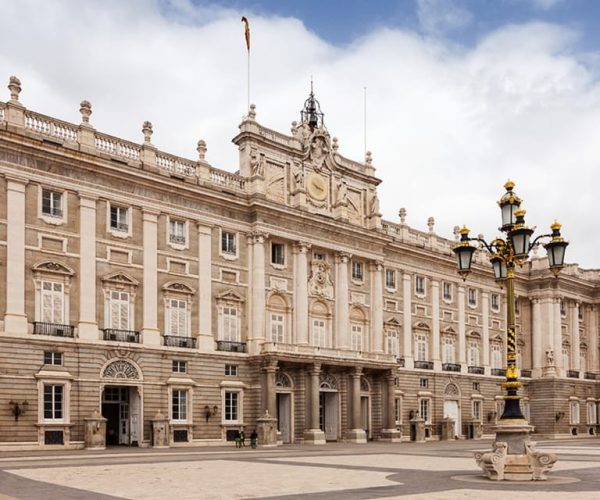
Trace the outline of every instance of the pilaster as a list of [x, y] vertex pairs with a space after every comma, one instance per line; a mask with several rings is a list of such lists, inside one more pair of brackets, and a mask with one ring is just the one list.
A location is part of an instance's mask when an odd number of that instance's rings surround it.
[[249, 351], [252, 355], [258, 353], [265, 338], [265, 310], [266, 306], [265, 297], [265, 253], [264, 244], [269, 235], [257, 232], [249, 235], [248, 240], [252, 245], [252, 272], [251, 295], [251, 313], [248, 343]]
[[[580, 343], [579, 320], [579, 314], [580, 306], [579, 302], [576, 301], [571, 304], [570, 309], [571, 348], [571, 365], [573, 370], [579, 371], [581, 367], [580, 358]], [[579, 375], [581, 379], [584, 375], [580, 373]]]
[[534, 298], [531, 300], [532, 304], [532, 370], [533, 368], [532, 376], [537, 377], [541, 376], [543, 367], [543, 354], [544, 350], [542, 334], [542, 330], [541, 309], [542, 307], [540, 298]]
[[336, 310], [335, 315], [335, 342], [334, 346], [341, 349], [348, 349], [350, 345], [349, 342], [349, 295], [348, 272], [348, 267], [351, 254], [340, 252], [335, 255], [336, 272], [335, 295], [335, 306]]
[[352, 427], [349, 431], [348, 441], [358, 443], [366, 443], [367, 439], [365, 430], [361, 428], [361, 408], [360, 387], [360, 383], [362, 372], [362, 368], [358, 367], [351, 373], [351, 394], [352, 398], [351, 411], [351, 425]]
[[307, 255], [310, 245], [306, 243], [299, 242], [293, 246], [294, 258], [294, 312], [295, 340], [298, 345], [308, 345], [308, 259]]
[[484, 369], [484, 374], [490, 375], [490, 366], [489, 343], [489, 293], [486, 291], [482, 291], [482, 323], [483, 321], [482, 330], [482, 366]]
[[158, 284], [157, 273], [157, 232], [158, 212], [144, 210], [143, 215], [143, 308], [142, 341], [144, 345], [160, 345], [160, 332], [158, 328], [158, 292], [157, 288]]
[[406, 368], [414, 368], [412, 326], [412, 291], [411, 276], [405, 272], [402, 277], [403, 281], [403, 352]]
[[198, 289], [199, 347], [200, 352], [213, 352], [215, 348], [214, 336], [212, 329], [212, 247], [212, 228], [204, 225], [198, 224], [198, 250], [199, 266]]
[[555, 298], [552, 303], [553, 309], [553, 322], [554, 356], [556, 367], [556, 372], [559, 377], [565, 375], [562, 356], [562, 324], [560, 308], [560, 298]]
[[458, 363], [461, 364], [461, 371], [464, 371], [463, 367], [465, 364], [465, 356], [466, 348], [465, 350], [466, 336], [466, 324], [465, 301], [465, 287], [459, 284], [457, 296], [458, 304]]
[[439, 281], [432, 279], [431, 286], [432, 316], [432, 360], [434, 364], [434, 370], [441, 370], [440, 343], [440, 304]]
[[372, 285], [371, 312], [372, 351], [377, 352], [383, 352], [383, 267], [383, 263], [379, 261], [374, 261], [371, 266]]
[[311, 368], [309, 372], [310, 382], [310, 392], [309, 411], [310, 415], [309, 424], [309, 428], [304, 431], [304, 442], [308, 444], [322, 445], [326, 444], [325, 436], [324, 432], [320, 429], [319, 420], [319, 402], [320, 380], [321, 365], [319, 363], [315, 363]]
[[79, 198], [80, 220], [80, 256], [79, 279], [80, 286], [79, 291], [79, 313], [78, 334], [79, 338], [92, 341], [98, 340], [98, 329], [96, 307], [97, 272], [96, 259], [96, 198], [81, 194]]

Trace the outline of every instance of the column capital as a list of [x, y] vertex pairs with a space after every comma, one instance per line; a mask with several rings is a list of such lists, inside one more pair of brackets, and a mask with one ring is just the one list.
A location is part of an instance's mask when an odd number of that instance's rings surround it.
[[351, 258], [352, 258], [352, 254], [351, 254], [347, 252], [340, 251], [336, 252], [334, 257], [336, 263], [348, 263]]
[[363, 367], [359, 366], [356, 367], [355, 366], [351, 374], [351, 376], [354, 378], [360, 378], [362, 375], [363, 371]]
[[371, 269], [374, 271], [382, 271], [384, 267], [384, 263], [383, 260], [376, 259], [371, 261]]
[[92, 195], [91, 195], [84, 193], [78, 193], [79, 200], [80, 204], [80, 207], [92, 209], [96, 209], [96, 204], [98, 200], [98, 198]]
[[29, 182], [29, 180], [25, 178], [10, 174], [5, 174], [5, 178], [7, 182], [7, 191], [14, 191], [24, 193], [25, 187]]
[[402, 273], [402, 277], [403, 281], [408, 282], [412, 281], [411, 280], [412, 275], [405, 271]]
[[268, 239], [270, 235], [268, 233], [259, 231], [251, 231], [253, 232], [246, 233], [248, 243], [251, 244], [264, 244], [265, 240], [267, 240]]
[[212, 231], [214, 227], [214, 225], [204, 223], [204, 222], [199, 221], [195, 221], [196, 227], [197, 229], [199, 234], [210, 235], [212, 235]]
[[275, 373], [278, 369], [278, 360], [268, 360], [262, 368], [263, 368], [263, 370], [269, 373]]
[[321, 371], [321, 363], [313, 363], [310, 369], [311, 374], [315, 375], [319, 375]]
[[158, 216], [160, 215], [160, 211], [149, 209], [144, 208], [142, 211], [143, 217], [143, 221], [146, 222], [151, 222], [156, 223], [157, 221]]
[[310, 243], [302, 241], [298, 241], [293, 244], [293, 249], [294, 253], [301, 253], [306, 254], [308, 251], [312, 246]]

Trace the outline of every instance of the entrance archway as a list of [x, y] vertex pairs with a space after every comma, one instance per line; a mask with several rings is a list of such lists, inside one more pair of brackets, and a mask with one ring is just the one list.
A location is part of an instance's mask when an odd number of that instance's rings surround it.
[[293, 442], [293, 406], [292, 395], [293, 391], [291, 379], [287, 374], [279, 371], [276, 378], [276, 404], [278, 424], [278, 430], [281, 436], [281, 441], [285, 444]]
[[331, 374], [322, 374], [320, 380], [319, 408], [320, 428], [325, 434], [326, 441], [337, 441], [338, 437], [339, 405], [339, 400], [337, 380]]
[[444, 418], [451, 418], [454, 422], [454, 436], [458, 438], [461, 434], [461, 423], [460, 400], [460, 392], [458, 387], [455, 383], [451, 382], [446, 387], [444, 393]]

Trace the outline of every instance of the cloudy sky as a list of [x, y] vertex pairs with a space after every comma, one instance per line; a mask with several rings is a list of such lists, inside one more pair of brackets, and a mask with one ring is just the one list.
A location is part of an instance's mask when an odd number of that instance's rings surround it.
[[102, 2], [81, 0], [0, 0], [3, 24], [0, 34], [0, 80], [16, 74], [23, 82], [22, 102], [30, 109], [78, 123], [81, 98], [93, 102], [92, 124], [103, 132], [142, 142], [141, 125], [145, 119], [154, 122], [153, 142], [161, 149], [193, 159], [198, 138], [208, 142], [208, 160], [216, 167], [235, 172], [237, 151], [231, 140], [246, 109], [246, 52], [240, 15], [250, 18], [252, 37], [251, 100], [256, 103], [259, 123], [287, 133], [308, 93], [312, 74], [329, 131], [339, 138], [341, 153], [358, 161], [364, 157], [363, 122], [363, 88], [368, 87], [367, 142], [382, 182], [379, 190], [384, 218], [397, 222], [399, 207], [407, 208], [409, 225], [425, 230], [428, 216], [435, 216], [437, 233], [451, 238], [453, 226], [464, 223], [490, 239], [496, 236], [500, 213], [496, 205], [506, 178], [512, 178], [525, 202], [528, 223], [543, 231], [556, 217], [564, 224], [563, 232], [571, 242], [567, 259], [586, 268], [599, 268], [600, 216], [600, 35], [600, 2], [593, 0], [468, 0], [294, 1], [106, 0]]

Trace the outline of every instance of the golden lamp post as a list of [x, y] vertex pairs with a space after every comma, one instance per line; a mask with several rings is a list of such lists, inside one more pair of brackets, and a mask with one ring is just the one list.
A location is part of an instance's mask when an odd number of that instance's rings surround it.
[[[545, 478], [536, 476], [535, 461], [542, 455], [548, 460], [547, 454], [535, 451], [529, 441], [529, 434], [531, 429], [521, 411], [518, 390], [521, 386], [516, 358], [515, 299], [514, 283], [516, 266], [522, 266], [528, 259], [530, 251], [540, 244], [542, 239], [550, 240], [544, 246], [547, 252], [549, 268], [556, 277], [564, 265], [565, 250], [569, 243], [562, 238], [560, 231], [561, 225], [555, 221], [551, 226], [552, 233], [541, 235], [531, 240], [534, 229], [526, 226], [524, 218], [526, 211], [521, 208], [522, 200], [513, 192], [514, 184], [511, 180], [504, 184], [506, 192], [498, 202], [501, 210], [502, 224], [499, 230], [506, 234], [505, 238], [497, 238], [488, 243], [482, 238], [469, 238], [469, 229], [463, 227], [460, 231], [460, 241], [453, 250], [457, 258], [458, 272], [465, 281], [471, 270], [472, 258], [477, 248], [470, 243], [477, 242], [488, 251], [496, 280], [507, 289], [507, 333], [506, 380], [502, 385], [506, 392], [504, 409], [496, 429], [496, 440], [493, 453], [476, 454], [477, 461], [491, 479], [525, 480]], [[514, 468], [515, 462], [521, 466]], [[544, 476], [545, 469], [539, 473]], [[486, 465], [486, 459], [491, 463]], [[493, 460], [494, 468], [490, 465]]]

